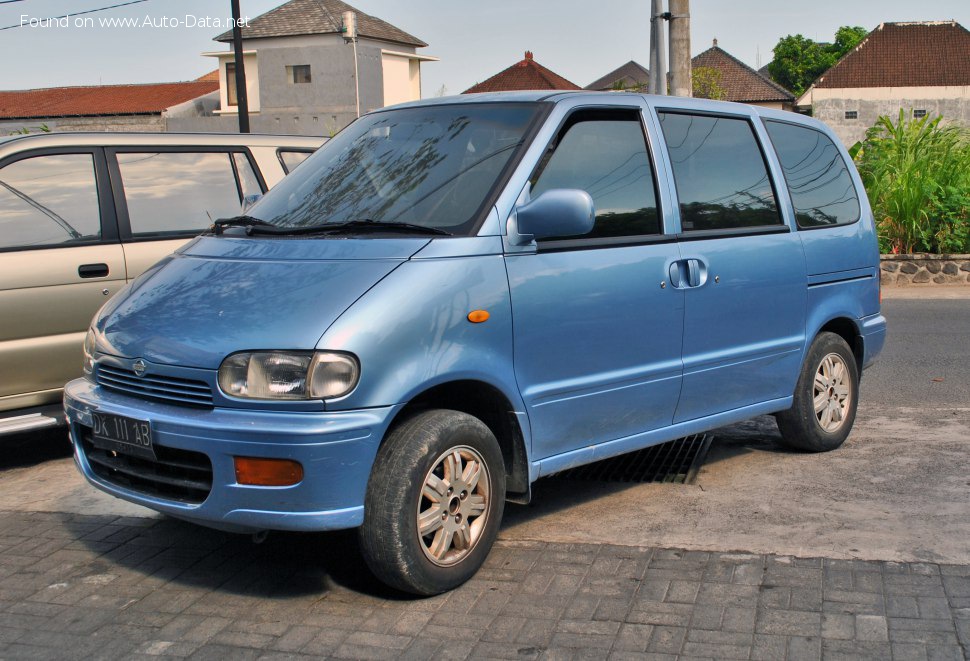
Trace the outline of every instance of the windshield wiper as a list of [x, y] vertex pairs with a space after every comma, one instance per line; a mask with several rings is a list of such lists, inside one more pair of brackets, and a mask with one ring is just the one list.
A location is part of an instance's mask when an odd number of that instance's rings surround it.
[[214, 221], [211, 228], [214, 234], [218, 235], [222, 234], [222, 230], [228, 227], [244, 227], [249, 228], [257, 226], [267, 226], [272, 227], [273, 225], [264, 220], [247, 215], [240, 215], [228, 218], [221, 218]]
[[332, 234], [347, 232], [352, 233], [363, 231], [386, 231], [416, 234], [452, 235], [452, 233], [438, 228], [424, 226], [415, 224], [362, 219], [338, 223], [326, 223], [303, 227], [280, 227], [262, 223], [247, 227], [247, 234], [278, 235], [299, 235]]

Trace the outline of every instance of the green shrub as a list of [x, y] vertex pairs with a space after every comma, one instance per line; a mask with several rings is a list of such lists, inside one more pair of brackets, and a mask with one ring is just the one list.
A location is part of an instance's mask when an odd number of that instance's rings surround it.
[[875, 217], [882, 252], [898, 253], [927, 252], [937, 253], [970, 252], [970, 131], [964, 127], [940, 124], [943, 117], [912, 119], [901, 109], [896, 123], [886, 116], [880, 117], [855, 151], [855, 156]]

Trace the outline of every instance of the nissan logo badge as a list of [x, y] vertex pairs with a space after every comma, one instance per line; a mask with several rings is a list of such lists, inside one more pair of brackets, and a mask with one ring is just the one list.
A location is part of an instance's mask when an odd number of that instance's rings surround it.
[[132, 365], [132, 368], [136, 376], [141, 377], [146, 373], [147, 367], [145, 361], [141, 359], [137, 359]]

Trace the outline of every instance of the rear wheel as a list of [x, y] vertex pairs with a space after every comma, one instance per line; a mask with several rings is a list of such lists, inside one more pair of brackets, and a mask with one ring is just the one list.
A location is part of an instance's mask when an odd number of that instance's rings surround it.
[[468, 580], [480, 568], [494, 541], [500, 525], [505, 498], [505, 471], [500, 448], [492, 432], [477, 418], [457, 411], [435, 410], [416, 415], [393, 431], [379, 450], [368, 486], [363, 524], [360, 529], [361, 549], [367, 564], [378, 578], [395, 588], [421, 595], [432, 595], [454, 588]]
[[818, 335], [810, 347], [797, 384], [792, 408], [775, 416], [785, 444], [796, 449], [813, 452], [830, 451], [842, 445], [852, 428], [857, 408], [859, 381], [858, 368], [853, 354], [846, 341], [840, 336], [827, 331]]

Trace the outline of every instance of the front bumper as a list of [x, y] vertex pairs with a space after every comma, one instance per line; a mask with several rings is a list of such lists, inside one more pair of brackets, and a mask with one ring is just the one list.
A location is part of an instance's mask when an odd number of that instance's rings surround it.
[[[369, 475], [380, 441], [399, 406], [342, 412], [270, 411], [216, 408], [202, 409], [152, 402], [108, 392], [85, 379], [76, 379], [65, 386], [64, 401], [77, 466], [88, 481], [101, 490], [128, 501], [180, 518], [210, 527], [239, 532], [263, 530], [333, 530], [359, 526], [363, 520], [363, 504]], [[211, 462], [211, 489], [202, 502], [188, 503], [151, 494], [111, 479], [93, 468], [83, 441], [92, 424], [92, 411], [150, 421], [155, 446], [205, 454]], [[286, 487], [264, 487], [240, 485], [235, 480], [234, 456], [291, 459], [303, 464], [304, 478], [299, 484]]]

